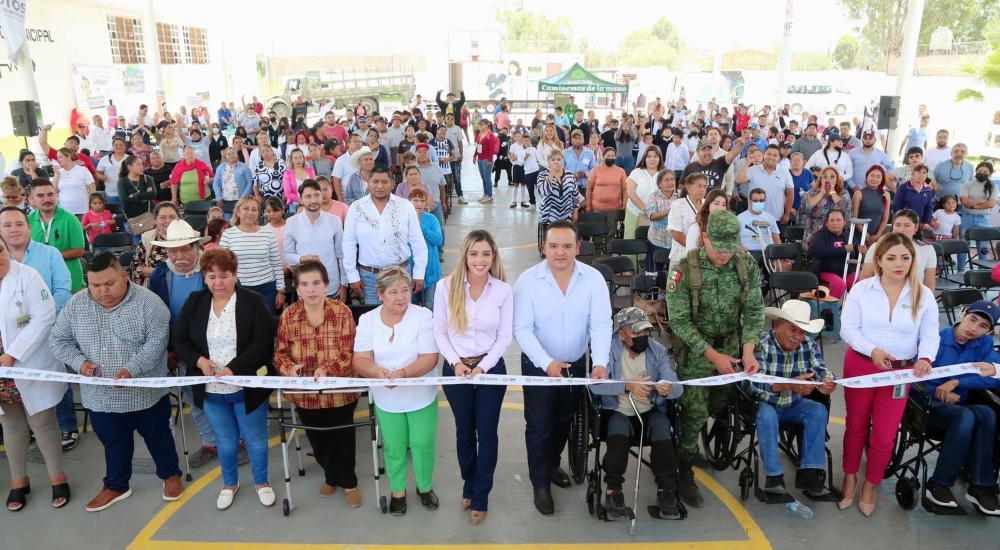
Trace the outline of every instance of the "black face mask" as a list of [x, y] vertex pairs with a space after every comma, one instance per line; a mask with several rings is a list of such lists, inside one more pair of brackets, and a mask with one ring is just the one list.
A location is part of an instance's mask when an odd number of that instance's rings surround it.
[[277, 119], [274, 117], [269, 117], [270, 122], [275, 122]]
[[978, 182], [983, 183], [987, 182], [989, 179], [989, 175], [984, 173], [975, 173], [975, 178]]
[[628, 347], [635, 353], [642, 353], [648, 349], [649, 344], [648, 339], [648, 335], [643, 335], [639, 336], [632, 336], [632, 345]]
[[607, 167], [611, 167], [615, 165], [615, 159], [604, 159], [604, 162]]

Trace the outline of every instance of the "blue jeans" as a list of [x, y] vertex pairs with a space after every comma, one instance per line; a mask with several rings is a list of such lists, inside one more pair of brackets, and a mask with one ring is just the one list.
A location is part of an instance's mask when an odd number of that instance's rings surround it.
[[129, 483], [132, 473], [132, 462], [134, 451], [134, 432], [138, 432], [143, 438], [149, 452], [156, 466], [156, 475], [162, 480], [181, 475], [174, 439], [171, 434], [168, 425], [171, 412], [169, 397], [165, 396], [154, 405], [146, 409], [124, 413], [110, 413], [91, 411], [90, 417], [93, 428], [104, 447], [106, 467], [106, 475], [103, 480], [104, 487], [116, 491], [124, 492], [129, 490]]
[[[962, 234], [959, 238], [964, 238], [965, 232], [971, 227], [990, 227], [990, 218], [989, 214], [971, 214], [963, 211], [961, 214], [961, 228]], [[987, 258], [990, 252], [989, 247], [991, 243], [987, 242], [977, 242], [976, 245], [978, 249], [979, 258], [983, 259]], [[964, 271], [968, 254], [958, 254], [958, 271]]]
[[483, 191], [484, 195], [492, 198], [493, 194], [492, 180], [491, 176], [493, 163], [485, 160], [479, 160], [477, 163], [483, 186]]
[[[487, 511], [489, 494], [493, 487], [495, 471], [498, 459], [498, 428], [502, 403], [507, 386], [471, 385], [447, 385], [444, 390], [454, 414], [456, 429], [458, 463], [463, 481], [463, 498], [472, 500], [471, 509], [479, 511]], [[503, 358], [490, 370], [490, 374], [507, 374]], [[455, 376], [452, 365], [445, 361], [442, 375]]]
[[415, 293], [412, 298], [411, 303], [422, 306], [433, 311], [435, 293], [436, 289], [436, 283], [430, 285], [426, 284], [420, 293]]
[[454, 192], [458, 197], [462, 197], [463, 193], [461, 183], [461, 175], [462, 163], [458, 161], [453, 161], [449, 163], [453, 177], [454, 187]]
[[74, 405], [74, 397], [72, 384], [68, 384], [67, 390], [62, 399], [56, 406], [56, 411], [57, 419], [61, 432], [78, 432], [78, 420]]
[[377, 274], [362, 269], [358, 269], [363, 288], [363, 300], [366, 305], [377, 305], [381, 304], [376, 291], [376, 286]]
[[635, 168], [636, 162], [634, 158], [630, 155], [626, 157], [617, 157], [616, 160], [615, 165], [624, 169], [626, 174], [630, 174]]
[[268, 481], [268, 453], [267, 420], [268, 408], [264, 402], [249, 414], [245, 412], [244, 390], [230, 394], [205, 393], [204, 411], [217, 437], [217, 449], [225, 487], [237, 486], [239, 480], [237, 462], [241, 436], [246, 445], [252, 468], [252, 472], [255, 485], [265, 485]]
[[963, 465], [967, 465], [971, 484], [989, 487], [995, 486], [997, 481], [996, 474], [993, 468], [992, 452], [996, 426], [996, 415], [988, 406], [980, 405], [964, 406], [931, 401], [931, 414], [928, 420], [930, 426], [944, 430], [945, 435], [934, 472], [931, 480], [947, 487], [953, 486]]
[[[192, 419], [202, 441], [202, 446], [216, 448], [216, 437], [211, 425], [203, 409], [198, 407], [194, 404], [194, 400], [192, 386], [182, 386], [181, 389], [184, 401], [190, 406]], [[185, 372], [187, 376], [201, 376], [201, 371], [196, 368], [188, 368], [183, 363], [180, 368]], [[173, 429], [173, 424], [171, 421], [171, 426]]]
[[272, 315], [277, 313], [275, 303], [277, 292], [276, 283], [273, 281], [255, 286], [244, 286], [244, 288], [258, 293], [262, 295], [266, 306]]
[[803, 425], [802, 448], [802, 455], [799, 469], [824, 469], [826, 465], [825, 454], [825, 444], [828, 413], [826, 407], [819, 403], [805, 398], [800, 398], [784, 409], [778, 410], [764, 402], [759, 403], [756, 424], [760, 452], [766, 475], [771, 476], [783, 475], [783, 471], [778, 452], [779, 423], [798, 424]]

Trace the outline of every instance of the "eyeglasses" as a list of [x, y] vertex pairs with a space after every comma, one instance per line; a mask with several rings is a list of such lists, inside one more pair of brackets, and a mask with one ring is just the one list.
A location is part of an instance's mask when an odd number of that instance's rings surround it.
[[821, 175], [822, 179], [832, 179], [834, 180], [838, 177], [834, 174], [828, 174]]

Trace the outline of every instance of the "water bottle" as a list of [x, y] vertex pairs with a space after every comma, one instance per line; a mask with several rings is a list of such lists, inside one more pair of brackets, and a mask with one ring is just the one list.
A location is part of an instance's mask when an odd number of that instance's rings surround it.
[[797, 500], [787, 504], [786, 507], [790, 510], [794, 512], [804, 519], [809, 519], [813, 517], [813, 511], [809, 508]]

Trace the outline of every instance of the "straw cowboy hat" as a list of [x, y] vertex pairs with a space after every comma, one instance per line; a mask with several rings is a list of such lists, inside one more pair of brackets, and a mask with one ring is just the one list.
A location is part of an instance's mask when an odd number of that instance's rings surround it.
[[166, 248], [175, 248], [185, 246], [194, 243], [202, 244], [209, 241], [212, 238], [207, 236], [203, 237], [184, 220], [175, 220], [170, 223], [167, 230], [165, 239], [162, 241], [153, 240], [150, 244]]
[[819, 333], [824, 327], [826, 322], [822, 319], [811, 320], [811, 306], [802, 300], [789, 300], [784, 303], [780, 309], [772, 307], [764, 307], [765, 316], [773, 320], [782, 320], [790, 322], [805, 331], [811, 333]]
[[359, 170], [361, 158], [366, 155], [373, 155], [372, 150], [368, 146], [364, 146], [350, 155], [350, 165], [352, 169]]

